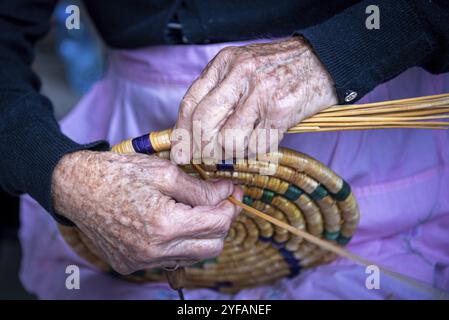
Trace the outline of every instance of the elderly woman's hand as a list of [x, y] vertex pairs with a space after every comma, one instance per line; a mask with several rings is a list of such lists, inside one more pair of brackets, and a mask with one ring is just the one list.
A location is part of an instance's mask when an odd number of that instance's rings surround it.
[[121, 155], [110, 152], [79, 151], [64, 156], [58, 164], [54, 172], [52, 190], [55, 210], [75, 223], [91, 242], [92, 249], [112, 266], [119, 273], [126, 274], [145, 268], [161, 266], [172, 267], [177, 264], [182, 265], [190, 264], [196, 261], [217, 256], [223, 247], [223, 242], [233, 220], [240, 210], [225, 199], [232, 194], [240, 200], [243, 192], [229, 181], [205, 182], [190, 176], [168, 161], [156, 157], [137, 154]]
[[[220, 51], [216, 57], [210, 62], [201, 75], [191, 86], [182, 100], [178, 119], [175, 128], [187, 129], [192, 135], [192, 127], [195, 122], [201, 126], [202, 138], [201, 145], [202, 151], [208, 145], [208, 150], [212, 150], [210, 143], [217, 147], [233, 148], [231, 139], [223, 140], [225, 129], [239, 129], [241, 133], [235, 135], [243, 143], [250, 141], [258, 141], [260, 134], [267, 134], [263, 131], [254, 129], [278, 129], [278, 138], [274, 142], [278, 142], [286, 130], [300, 121], [337, 102], [333, 81], [308, 44], [301, 38], [295, 37], [288, 40], [237, 47], [228, 47]], [[185, 163], [189, 161], [190, 153], [175, 153], [172, 148], [172, 158], [178, 163]], [[199, 143], [194, 143], [198, 153]], [[242, 137], [249, 138], [245, 142]]]

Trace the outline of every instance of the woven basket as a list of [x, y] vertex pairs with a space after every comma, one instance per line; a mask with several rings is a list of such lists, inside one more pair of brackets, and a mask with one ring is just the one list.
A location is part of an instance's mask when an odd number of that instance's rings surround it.
[[[348, 184], [330, 169], [318, 161], [304, 154], [281, 147], [278, 152], [270, 155], [278, 160], [276, 165], [262, 161], [242, 162], [235, 164], [201, 165], [210, 178], [227, 178], [242, 186], [244, 190], [244, 203], [311, 234], [343, 246], [349, 242], [357, 227], [360, 217], [357, 203]], [[210, 288], [229, 293], [236, 292], [242, 289], [271, 283], [282, 278], [295, 276], [304, 268], [308, 268], [332, 261], [335, 255], [262, 219], [241, 213], [232, 226], [226, 239], [223, 251], [217, 258], [201, 262], [186, 268], [183, 286], [187, 288]], [[89, 240], [75, 227], [60, 226], [61, 233], [66, 241], [78, 255], [105, 271], [128, 280], [141, 282], [166, 280], [161, 269], [153, 269], [143, 270], [127, 276], [118, 275], [108, 265], [89, 250]], [[169, 159], [170, 139], [170, 129], [127, 140], [113, 147], [113, 151], [123, 153], [155, 153], [158, 157]], [[199, 175], [192, 165], [186, 165], [181, 168], [192, 175]], [[258, 174], [269, 165], [275, 174], [269, 176]]]

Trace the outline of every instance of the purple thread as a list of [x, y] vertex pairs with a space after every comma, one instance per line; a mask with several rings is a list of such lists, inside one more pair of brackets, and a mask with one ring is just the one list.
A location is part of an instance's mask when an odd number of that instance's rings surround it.
[[154, 153], [154, 149], [151, 143], [149, 136], [149, 134], [146, 134], [139, 137], [137, 137], [132, 140], [132, 144], [134, 149], [137, 153], [145, 153], [150, 154]]

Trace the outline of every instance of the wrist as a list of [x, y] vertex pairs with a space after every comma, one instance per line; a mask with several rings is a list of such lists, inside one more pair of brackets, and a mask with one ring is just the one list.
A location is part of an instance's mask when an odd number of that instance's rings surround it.
[[72, 221], [76, 220], [74, 215], [77, 211], [73, 206], [73, 200], [78, 197], [77, 193], [79, 184], [77, 182], [77, 177], [80, 175], [86, 175], [83, 172], [83, 167], [85, 167], [85, 163], [99, 152], [85, 150], [65, 154], [59, 161], [54, 170], [52, 176], [51, 194], [52, 196], [53, 206], [56, 213]]
[[296, 69], [298, 73], [297, 76], [303, 85], [299, 95], [304, 99], [302, 103], [298, 104], [298, 116], [297, 120], [301, 121], [314, 115], [322, 110], [334, 105], [338, 103], [338, 98], [334, 82], [326, 67], [320, 60], [307, 40], [301, 37], [296, 37], [298, 42], [300, 43], [302, 52], [299, 64], [297, 64]]
[[314, 50], [313, 47], [307, 39], [299, 35], [295, 35], [288, 40], [286, 40], [297, 44], [298, 49], [301, 53], [303, 63], [300, 69], [301, 74], [304, 78], [304, 82], [308, 85], [308, 92], [310, 96], [319, 98], [313, 105], [320, 110], [338, 103], [338, 98], [333, 79], [326, 67], [321, 61]]

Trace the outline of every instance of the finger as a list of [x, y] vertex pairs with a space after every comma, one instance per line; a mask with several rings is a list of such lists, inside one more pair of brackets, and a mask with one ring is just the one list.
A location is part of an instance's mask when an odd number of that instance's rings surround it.
[[175, 128], [182, 128], [187, 129], [191, 128], [192, 116], [194, 110], [197, 104], [214, 88], [220, 83], [227, 72], [228, 67], [228, 63], [234, 47], [228, 47], [221, 50], [207, 65], [198, 79], [196, 79], [187, 91], [181, 103], [178, 119]]
[[[234, 191], [232, 195], [234, 198], [241, 202], [242, 202], [244, 193], [243, 189], [240, 186], [236, 185], [234, 187]], [[242, 210], [242, 208], [237, 206], [234, 206], [234, 214], [233, 218], [234, 222], [235, 220]]]
[[170, 260], [194, 260], [199, 261], [213, 258], [218, 256], [221, 252], [223, 248], [224, 243], [224, 239], [219, 239], [193, 240], [184, 240], [177, 243], [171, 247], [164, 258], [168, 258]]
[[229, 116], [236, 107], [238, 102], [243, 98], [244, 88], [245, 84], [237, 73], [233, 72], [225, 77], [219, 85], [215, 87], [199, 102], [192, 115], [192, 121], [201, 121], [201, 129], [215, 128], [219, 128]]
[[[184, 96], [181, 102], [177, 121], [174, 128], [177, 129], [185, 129], [192, 135], [192, 115], [199, 102], [221, 81], [222, 77], [226, 70], [227, 66], [227, 60], [219, 54], [215, 58], [210, 61], [198, 79], [194, 81]], [[181, 163], [183, 164], [187, 162], [180, 154], [171, 153], [171, 159], [177, 163]]]
[[249, 140], [249, 153], [251, 154], [264, 155], [269, 152], [277, 152], [279, 144], [282, 139], [285, 130], [277, 128], [271, 123], [270, 119], [264, 119], [260, 122], [259, 122], [251, 133]]
[[189, 205], [193, 207], [200, 206], [213, 206], [218, 204], [232, 194], [234, 190], [233, 183], [229, 180], [205, 181], [191, 176], [175, 166], [173, 169], [176, 172], [169, 181], [165, 181], [165, 183], [161, 183], [159, 191], [181, 203]]
[[228, 76], [203, 99], [197, 106], [192, 116], [192, 121], [201, 128], [201, 139], [194, 139], [193, 143], [195, 150], [202, 150], [202, 158], [207, 160], [209, 158], [217, 160], [221, 160], [221, 154], [216, 154], [215, 151], [221, 151], [221, 145], [218, 136], [220, 129], [238, 105], [241, 99], [245, 99], [246, 84], [241, 83], [241, 79], [236, 77], [234, 73]]
[[195, 80], [189, 88], [181, 101], [179, 110], [178, 119], [176, 123], [175, 128], [182, 128], [186, 129], [190, 131], [191, 129], [192, 121], [191, 121], [193, 112], [198, 103], [219, 83], [219, 70], [215, 65], [211, 65], [205, 69], [199, 78]]
[[239, 210], [231, 203], [227, 199], [214, 206], [200, 206], [192, 208], [181, 204], [176, 204], [174, 209], [167, 213], [166, 219], [169, 219], [163, 224], [170, 224], [170, 230], [168, 236], [167, 234], [168, 241], [173, 241], [189, 239], [211, 239], [224, 238], [227, 234], [235, 217]]
[[257, 100], [251, 95], [244, 102], [237, 106], [236, 110], [227, 118], [220, 130], [221, 144], [224, 148], [225, 154], [224, 158], [227, 159], [231, 157], [239, 159], [244, 157], [247, 153], [247, 149], [251, 134], [259, 121], [259, 114]]

